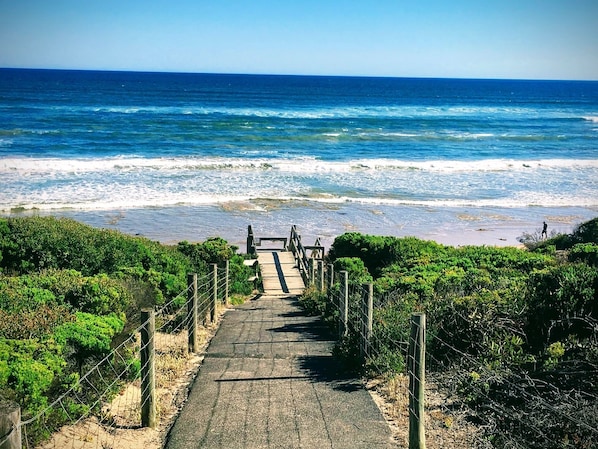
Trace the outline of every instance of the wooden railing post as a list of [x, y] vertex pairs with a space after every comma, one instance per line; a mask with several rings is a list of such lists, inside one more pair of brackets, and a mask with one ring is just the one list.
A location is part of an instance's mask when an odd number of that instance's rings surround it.
[[193, 273], [189, 273], [187, 276], [188, 290], [187, 315], [188, 341], [188, 348], [189, 352], [194, 353], [198, 351], [198, 314], [197, 303], [198, 299], [197, 282], [197, 274]]
[[246, 243], [246, 248], [247, 254], [254, 254], [255, 252], [255, 245], [253, 232], [252, 227], [251, 225], [248, 225], [248, 231]]
[[226, 260], [225, 265], [225, 282], [224, 286], [225, 290], [224, 295], [224, 302], [225, 306], [229, 306], [229, 286], [230, 278], [229, 280], [230, 274], [230, 264], [229, 260]]
[[308, 269], [309, 273], [308, 276], [309, 282], [308, 280], [309, 285], [314, 285], [315, 283], [315, 274], [314, 259], [310, 258], [308, 260]]
[[210, 322], [214, 323], [216, 319], [216, 310], [218, 298], [218, 280], [217, 276], [218, 270], [217, 264], [211, 264], [211, 289], [212, 295], [211, 293], [210, 310]]
[[21, 432], [21, 410], [19, 405], [15, 402], [1, 398], [0, 399], [0, 449], [22, 449]]
[[334, 277], [335, 279], [334, 272], [334, 265], [332, 264], [328, 264], [327, 277], [328, 281], [327, 282], [327, 289], [331, 292], [334, 285]]
[[317, 282], [317, 287], [318, 291], [322, 292], [325, 290], [324, 275], [324, 264], [322, 260], [317, 260], [317, 274], [316, 278]]
[[364, 293], [362, 303], [362, 312], [363, 322], [361, 336], [362, 339], [360, 347], [361, 356], [364, 358], [368, 356], [370, 352], [370, 346], [373, 329], [373, 283], [364, 284]]
[[408, 363], [409, 387], [409, 449], [425, 449], [426, 445], [425, 438], [424, 416], [425, 394], [425, 345], [426, 321], [424, 313], [414, 313], [411, 317], [411, 328], [409, 344]]
[[340, 338], [345, 337], [348, 333], [348, 272], [343, 270], [344, 271], [340, 271], [340, 314], [339, 333]]
[[146, 427], [155, 428], [157, 424], [156, 403], [155, 375], [154, 356], [155, 350], [154, 346], [155, 324], [155, 319], [154, 308], [149, 309], [142, 309], [141, 314], [141, 367], [141, 421], [142, 427]]

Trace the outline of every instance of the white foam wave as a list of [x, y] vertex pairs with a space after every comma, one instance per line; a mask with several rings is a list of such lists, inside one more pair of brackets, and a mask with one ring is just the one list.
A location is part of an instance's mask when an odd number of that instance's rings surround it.
[[[119, 106], [115, 105], [102, 107], [83, 107], [78, 109], [85, 112], [111, 114], [207, 115], [228, 115], [246, 117], [298, 119], [353, 118], [365, 117], [414, 118], [466, 117], [479, 115], [486, 116], [505, 115], [511, 117], [521, 117], [530, 116], [537, 117], [538, 112], [535, 108], [516, 107], [478, 106], [474, 107], [452, 106], [430, 106], [408, 105], [384, 106], [353, 106], [288, 108], [248, 107], [231, 107], [183, 106]], [[543, 112], [551, 117], [560, 118], [571, 118], [569, 115], [565, 116], [561, 110], [547, 110]], [[72, 111], [73, 107], [59, 107], [53, 108], [59, 110], [63, 109]]]
[[264, 210], [264, 201], [275, 208], [277, 201], [281, 206], [308, 205], [326, 204], [331, 205], [352, 204], [388, 206], [394, 207], [411, 206], [429, 208], [503, 208], [507, 209], [533, 207], [562, 208], [573, 207], [598, 208], [598, 198], [555, 196], [532, 197], [492, 199], [402, 199], [382, 197], [361, 197], [322, 195], [313, 197], [286, 195], [276, 196], [272, 195], [266, 196], [216, 194], [178, 195], [174, 193], [145, 195], [138, 193], [134, 196], [122, 194], [99, 197], [58, 201], [24, 201], [8, 204], [0, 200], [0, 212], [10, 212], [16, 210], [41, 210], [46, 211], [72, 209], [77, 210], [103, 210], [209, 205], [244, 204], [243, 209]]
[[392, 170], [419, 170], [435, 172], [467, 172], [510, 171], [556, 169], [598, 168], [598, 159], [541, 159], [535, 160], [489, 159], [468, 161], [462, 160], [438, 160], [416, 161], [389, 159], [358, 159], [346, 161], [327, 161], [312, 157], [282, 158], [229, 158], [219, 157], [157, 158], [125, 157], [65, 159], [59, 158], [0, 157], [0, 174], [71, 173], [102, 172], [131, 172], [151, 170], [167, 171], [232, 170], [254, 171], [259, 170], [277, 170], [300, 173], [321, 172], [343, 172], [359, 170], [365, 171]]
[[[146, 106], [113, 105], [104, 107], [76, 106], [54, 106], [50, 108], [60, 113], [86, 112], [96, 114], [116, 114], [189, 115], [230, 116], [268, 118], [299, 119], [372, 118], [410, 118], [419, 119], [432, 118], [487, 117], [532, 118], [538, 118], [539, 111], [535, 108], [519, 106], [465, 106], [447, 105], [441, 106], [407, 105], [373, 106], [374, 105], [354, 106], [306, 107], [298, 108], [268, 107], [203, 106], [197, 105], [171, 106]], [[598, 117], [593, 115], [580, 117], [555, 107], [554, 109], [543, 109], [541, 113], [543, 117], [554, 119], [581, 119], [596, 122]], [[44, 107], [35, 107], [40, 109]]]
[[598, 123], [598, 116], [586, 116], [582, 118], [585, 120], [588, 121], [595, 123]]

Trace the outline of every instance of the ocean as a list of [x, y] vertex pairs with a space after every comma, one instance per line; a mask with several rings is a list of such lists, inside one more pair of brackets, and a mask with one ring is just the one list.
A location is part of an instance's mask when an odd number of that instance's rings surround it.
[[157, 73], [0, 69], [0, 216], [53, 215], [71, 217], [98, 227], [111, 228], [165, 242], [196, 241], [219, 235], [244, 249], [247, 226], [252, 225], [257, 236], [287, 235], [292, 224], [297, 225], [307, 245], [318, 236], [329, 245], [336, 235], [349, 231], [398, 236], [412, 235], [450, 244], [514, 245], [521, 234], [538, 232], [545, 220], [551, 232], [569, 232], [575, 225], [598, 215], [598, 82], [563, 81], [428, 79]]

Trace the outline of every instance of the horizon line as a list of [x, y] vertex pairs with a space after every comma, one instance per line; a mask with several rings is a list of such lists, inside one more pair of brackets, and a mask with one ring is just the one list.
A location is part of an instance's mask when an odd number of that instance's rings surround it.
[[171, 70], [133, 69], [62, 68], [34, 67], [0, 67], [0, 70], [56, 71], [69, 72], [88, 72], [121, 73], [158, 74], [204, 75], [239, 76], [260, 76], [283, 77], [346, 78], [365, 78], [388, 79], [419, 79], [440, 80], [444, 79], [448, 80], [497, 81], [537, 81], [556, 82], [560, 81], [581, 82], [598, 82], [598, 78], [594, 79], [569, 79], [547, 78], [521, 78], [499, 77], [477, 77], [455, 76], [424, 76], [402, 75], [372, 75], [324, 74], [308, 74], [270, 73], [256, 72], [252, 73], [234, 72], [222, 72]]

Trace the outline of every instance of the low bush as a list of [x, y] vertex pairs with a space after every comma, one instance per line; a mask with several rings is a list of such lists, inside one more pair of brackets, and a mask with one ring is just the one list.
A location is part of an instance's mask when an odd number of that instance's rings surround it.
[[[65, 391], [92, 365], [109, 354], [115, 339], [137, 325], [126, 320], [138, 320], [140, 308], [168, 303], [177, 308], [186, 302], [187, 273], [194, 272], [201, 276], [208, 274], [208, 264], [229, 261], [231, 294], [250, 294], [254, 285], [248, 281], [252, 269], [244, 265], [242, 256], [235, 254], [237, 248], [218, 238], [195, 244], [183, 242], [175, 246], [168, 246], [140, 237], [129, 236], [116, 231], [97, 229], [69, 219], [48, 217], [0, 218], [0, 395], [20, 403], [24, 417], [29, 417], [44, 409], [51, 401]], [[37, 441], [46, 436], [46, 429], [64, 424], [68, 419], [81, 413], [86, 406], [62, 403], [69, 410], [53, 410], [46, 418], [47, 422], [30, 437]], [[141, 363], [129, 361], [131, 355], [121, 354], [119, 363], [127, 359], [125, 368], [133, 378]], [[78, 391], [77, 395], [90, 396], [89, 404], [100, 403], [93, 396], [99, 394], [91, 388], [87, 391]], [[97, 374], [107, 380], [114, 376], [114, 371], [101, 372], [98, 367]], [[121, 381], [111, 383], [117, 390]], [[121, 352], [127, 353], [131, 348], [121, 348]]]
[[[544, 429], [537, 447], [545, 448], [560, 447], [559, 442], [575, 441], [576, 447], [591, 447], [593, 436], [588, 427], [596, 424], [596, 419], [586, 415], [597, 409], [595, 371], [598, 361], [598, 218], [577, 226], [572, 234], [556, 236], [533, 245], [533, 252], [516, 248], [474, 247], [453, 248], [412, 238], [377, 237], [350, 233], [337, 237], [329, 253], [330, 262], [351, 272], [357, 285], [367, 280], [367, 274], [372, 273], [375, 292], [373, 343], [375, 350], [362, 366], [370, 376], [403, 370], [411, 316], [416, 310], [427, 313], [427, 363], [447, 391], [458, 394], [487, 424], [488, 438], [496, 447], [517, 446], [533, 437], [535, 426]], [[302, 301], [329, 319], [331, 299], [308, 291]], [[337, 352], [346, 357], [359, 358], [357, 331], [350, 330], [349, 335], [338, 343]], [[333, 300], [338, 293], [335, 286], [329, 293]], [[351, 297], [350, 301], [356, 305], [362, 298]], [[566, 257], [556, 250], [566, 250]]]

